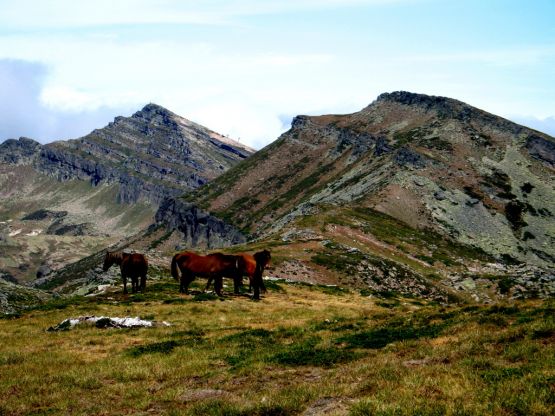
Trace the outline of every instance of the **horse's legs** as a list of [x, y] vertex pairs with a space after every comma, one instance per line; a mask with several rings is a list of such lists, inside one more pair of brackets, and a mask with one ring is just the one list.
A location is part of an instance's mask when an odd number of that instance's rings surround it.
[[184, 286], [185, 288], [185, 276], [183, 272], [180, 277], [180, 293], [185, 293]]
[[213, 280], [213, 277], [208, 277], [207, 283], [205, 289], [205, 291], [208, 291]]
[[188, 294], [188, 288], [189, 284], [193, 281], [195, 276], [192, 273], [188, 272], [183, 272], [181, 278], [180, 292], [183, 293]]
[[214, 285], [216, 294], [220, 297], [223, 297], [222, 292], [223, 281], [223, 277], [221, 276], [216, 276], [214, 279]]
[[140, 282], [141, 291], [144, 292], [146, 288], [146, 273], [141, 276], [141, 284]]
[[251, 282], [252, 285], [254, 290], [253, 293], [253, 299], [255, 300], [259, 300], [260, 298], [260, 287], [263, 286], [262, 280], [262, 276], [261, 272], [260, 274], [255, 272], [254, 276], [252, 277]]
[[124, 275], [122, 275], [122, 277], [124, 288], [124, 292], [122, 293], [126, 294], [128, 293], [127, 286], [127, 277]]
[[233, 276], [234, 284], [234, 292], [235, 294], [239, 294], [240, 293], [240, 289], [242, 285], [242, 275], [239, 273], [238, 273]]

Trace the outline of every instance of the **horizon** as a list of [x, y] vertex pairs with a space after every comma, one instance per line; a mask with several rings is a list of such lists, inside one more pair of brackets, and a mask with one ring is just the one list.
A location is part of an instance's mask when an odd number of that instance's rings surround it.
[[13, 3], [0, 0], [3, 11], [0, 21], [0, 141], [25, 136], [43, 143], [80, 137], [106, 125], [117, 116], [128, 116], [151, 102], [258, 150], [287, 130], [294, 115], [349, 114], [363, 109], [382, 93], [402, 90], [452, 98], [555, 137], [555, 25], [550, 17], [555, 15], [555, 3], [540, 0], [532, 5], [520, 1], [446, 2], [435, 0], [349, 0], [258, 2], [250, 0], [212, 1], [201, 4], [168, 0], [162, 4], [146, 0], [124, 0], [114, 5], [105, 0], [91, 4], [61, 0], [42, 2], [30, 0]]

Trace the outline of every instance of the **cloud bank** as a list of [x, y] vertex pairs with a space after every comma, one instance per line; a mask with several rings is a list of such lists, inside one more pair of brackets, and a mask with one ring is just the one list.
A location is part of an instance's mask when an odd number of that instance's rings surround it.
[[48, 69], [44, 64], [19, 60], [0, 59], [0, 123], [0, 142], [8, 138], [29, 137], [43, 143], [61, 139], [77, 138], [86, 134], [96, 128], [102, 127], [118, 115], [129, 113], [129, 108], [115, 108], [101, 107], [93, 110], [77, 111], [67, 111], [51, 108], [44, 103], [41, 97], [45, 87]]

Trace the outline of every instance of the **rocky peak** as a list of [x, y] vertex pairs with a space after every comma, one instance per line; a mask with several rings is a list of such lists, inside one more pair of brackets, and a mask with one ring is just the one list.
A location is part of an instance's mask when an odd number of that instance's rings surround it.
[[149, 103], [143, 107], [140, 111], [138, 111], [132, 115], [132, 118], [139, 119], [144, 119], [148, 121], [152, 121], [158, 119], [163, 120], [167, 120], [177, 116], [170, 111], [163, 107], [153, 103]]
[[428, 110], [434, 110], [438, 111], [439, 115], [443, 117], [451, 117], [457, 114], [466, 113], [476, 109], [460, 101], [447, 97], [437, 96], [415, 93], [404, 91], [396, 91], [389, 93], [384, 93], [378, 96], [376, 103], [389, 102], [410, 106], [416, 106]]
[[420, 108], [426, 111], [435, 111], [439, 120], [454, 120], [468, 124], [472, 122], [490, 126], [500, 130], [504, 130], [511, 134], [516, 135], [524, 132], [524, 127], [508, 120], [467, 104], [458, 100], [446, 97], [421, 94], [404, 91], [397, 91], [389, 93], [383, 93], [378, 96], [377, 100], [368, 106], [365, 110], [369, 110], [383, 103], [394, 103], [412, 107]]
[[9, 163], [19, 164], [28, 162], [41, 150], [41, 144], [34, 140], [26, 137], [20, 137], [18, 140], [14, 139], [9, 139], [0, 144], [0, 160]]

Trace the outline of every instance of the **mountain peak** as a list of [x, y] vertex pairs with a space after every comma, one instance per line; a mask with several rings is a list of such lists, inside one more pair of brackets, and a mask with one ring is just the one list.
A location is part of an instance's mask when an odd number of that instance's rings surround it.
[[133, 114], [132, 118], [143, 118], [149, 120], [151, 120], [159, 116], [163, 118], [168, 118], [176, 115], [164, 107], [163, 107], [154, 103], [150, 103], [145, 105], [142, 109]]
[[446, 97], [429, 95], [409, 92], [405, 91], [397, 91], [389, 93], [383, 93], [379, 95], [376, 101], [379, 102], [394, 102], [406, 105], [413, 105], [424, 106], [429, 108], [434, 107], [443, 107], [447, 105], [464, 105], [464, 103], [454, 99]]

